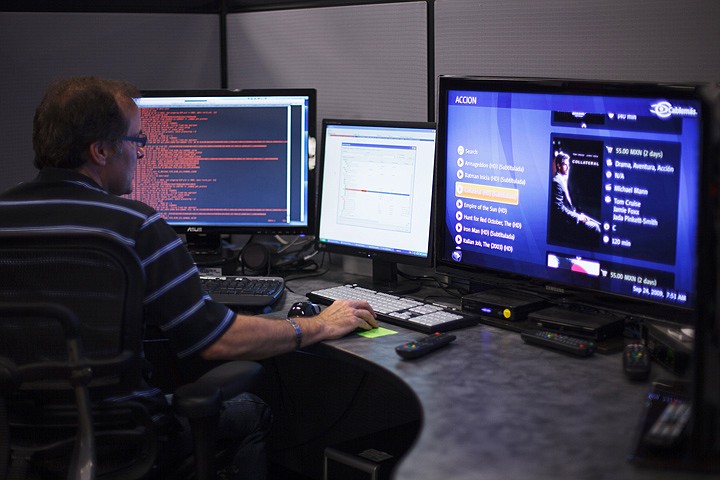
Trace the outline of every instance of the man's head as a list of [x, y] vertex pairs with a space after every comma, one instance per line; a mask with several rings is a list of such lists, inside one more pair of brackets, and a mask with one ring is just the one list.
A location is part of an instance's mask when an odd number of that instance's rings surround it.
[[555, 165], [556, 171], [562, 175], [567, 175], [569, 171], [570, 159], [569, 155], [563, 152], [558, 152], [555, 156]]
[[131, 192], [136, 160], [144, 154], [137, 142], [123, 140], [127, 136], [135, 137], [141, 134], [139, 112], [132, 98], [140, 96], [137, 89], [125, 82], [94, 77], [79, 77], [59, 81], [51, 85], [36, 111], [33, 126], [33, 142], [36, 168], [53, 167], [75, 170], [88, 175], [112, 193], [120, 195]]

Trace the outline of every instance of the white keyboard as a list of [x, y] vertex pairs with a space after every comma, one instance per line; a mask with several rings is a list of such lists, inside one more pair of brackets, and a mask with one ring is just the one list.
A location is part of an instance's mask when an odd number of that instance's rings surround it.
[[455, 308], [445, 305], [420, 301], [412, 298], [397, 296], [354, 285], [344, 285], [317, 290], [306, 294], [311, 301], [329, 306], [333, 301], [342, 299], [351, 300], [366, 300], [377, 314], [379, 320], [395, 324], [426, 333], [441, 332], [476, 325], [479, 319], [477, 315], [467, 313]]

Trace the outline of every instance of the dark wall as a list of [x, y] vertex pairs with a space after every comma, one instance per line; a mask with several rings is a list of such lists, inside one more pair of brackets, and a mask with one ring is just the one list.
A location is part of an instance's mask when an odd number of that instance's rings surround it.
[[[143, 89], [240, 88], [316, 88], [318, 92], [318, 123], [324, 117], [423, 120], [433, 117], [435, 78], [440, 74], [559, 77], [672, 82], [717, 81], [720, 77], [720, 2], [713, 0], [605, 0], [601, 2], [579, 2], [575, 0], [449, 0], [393, 2], [299, 2], [229, 1], [224, 23], [217, 11], [220, 0], [84, 1], [64, 0], [65, 13], [36, 11], [55, 1], [4, 0], [0, 8], [0, 137], [4, 150], [0, 190], [32, 176], [31, 122], [34, 109], [50, 80], [60, 77], [91, 74], [128, 79]], [[166, 13], [102, 13], [85, 11], [91, 7], [111, 12], [119, 2], [126, 9], [157, 9]]]

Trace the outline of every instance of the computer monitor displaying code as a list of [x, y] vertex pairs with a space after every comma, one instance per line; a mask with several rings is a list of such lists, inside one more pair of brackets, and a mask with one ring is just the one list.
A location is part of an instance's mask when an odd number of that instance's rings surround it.
[[424, 123], [348, 120], [327, 120], [323, 121], [323, 146], [319, 167], [319, 212], [317, 242], [318, 249], [374, 259], [373, 273], [378, 284], [390, 285], [396, 280], [394, 267], [398, 264], [431, 265], [431, 235], [435, 142], [435, 129], [433, 123]]
[[151, 205], [180, 233], [309, 233], [314, 212], [311, 206], [312, 196], [309, 165], [309, 139], [314, 136], [315, 90], [264, 90], [260, 91], [159, 91], [145, 92], [136, 102], [140, 110], [142, 127], [148, 138], [144, 157], [138, 161], [132, 197]]
[[489, 271], [521, 276], [590, 293], [620, 297], [684, 310], [695, 306], [700, 167], [702, 160], [702, 105], [693, 87], [625, 83], [549, 80], [440, 77], [438, 141], [438, 198], [437, 269], [469, 276]]

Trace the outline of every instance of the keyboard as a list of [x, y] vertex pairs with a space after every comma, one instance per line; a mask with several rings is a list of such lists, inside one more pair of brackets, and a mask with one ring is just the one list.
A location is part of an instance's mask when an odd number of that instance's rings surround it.
[[273, 304], [284, 294], [284, 279], [280, 277], [230, 276], [216, 276], [200, 275], [201, 283], [206, 292], [216, 301], [229, 306], [248, 307], [265, 307]]
[[344, 285], [312, 291], [306, 294], [309, 300], [329, 306], [333, 301], [342, 299], [351, 300], [367, 300], [376, 313], [379, 320], [394, 324], [425, 333], [441, 332], [475, 325], [479, 323], [479, 316], [465, 312], [450, 306], [421, 301], [407, 297], [402, 297], [380, 292], [355, 285]]

